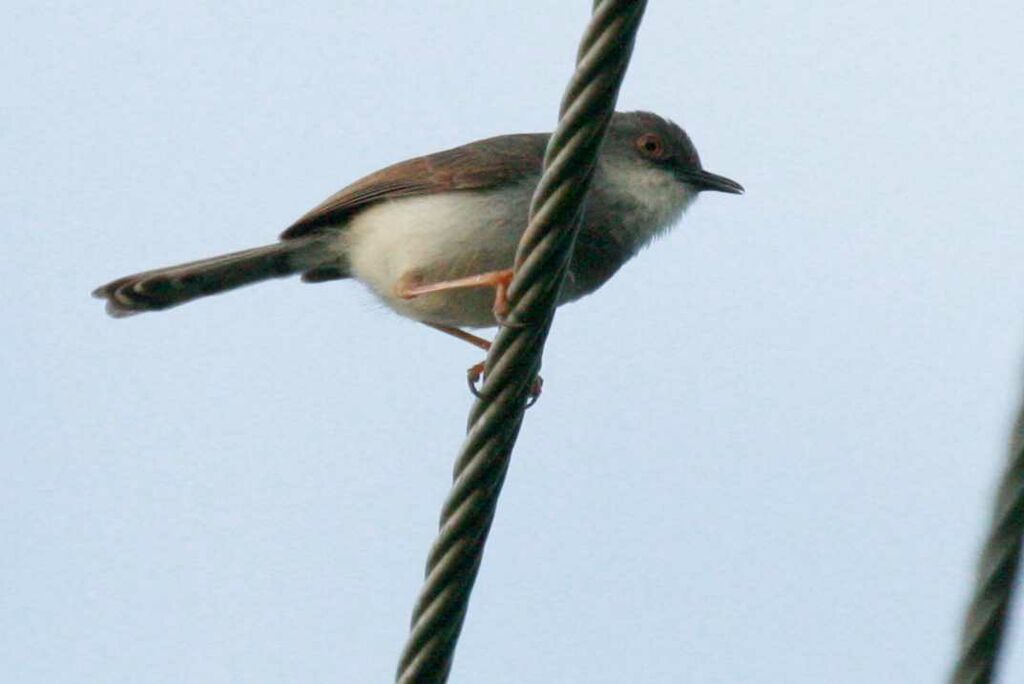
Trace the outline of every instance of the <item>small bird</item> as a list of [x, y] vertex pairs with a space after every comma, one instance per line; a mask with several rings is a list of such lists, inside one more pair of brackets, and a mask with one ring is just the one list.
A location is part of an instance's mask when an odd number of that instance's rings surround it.
[[[501, 135], [395, 164], [369, 175], [339, 191], [297, 220], [274, 244], [122, 277], [96, 289], [92, 295], [107, 301], [107, 311], [116, 318], [165, 309], [197, 299], [272, 278], [301, 274], [302, 281], [314, 283], [352, 278], [363, 283], [392, 310], [487, 350], [491, 343], [462, 329], [498, 326], [507, 310], [505, 295], [518, 242], [526, 227], [531, 197], [539, 181], [548, 133]], [[701, 191], [744, 192], [741, 184], [703, 169], [696, 149], [681, 127], [650, 112], [614, 113], [598, 159], [559, 305], [593, 293], [652, 239], [670, 228]], [[471, 380], [479, 379], [482, 363], [470, 369]]]

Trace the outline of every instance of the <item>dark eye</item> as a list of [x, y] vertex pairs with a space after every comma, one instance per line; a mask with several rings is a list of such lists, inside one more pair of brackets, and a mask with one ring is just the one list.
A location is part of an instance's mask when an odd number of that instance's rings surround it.
[[652, 133], [647, 133], [637, 138], [637, 147], [644, 155], [653, 158], [660, 158], [664, 153], [664, 146], [660, 137]]

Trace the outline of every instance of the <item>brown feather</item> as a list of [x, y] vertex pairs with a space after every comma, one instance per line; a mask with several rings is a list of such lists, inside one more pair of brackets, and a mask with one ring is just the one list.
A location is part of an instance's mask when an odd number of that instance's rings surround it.
[[549, 134], [519, 134], [502, 136], [481, 140], [448, 150], [400, 162], [364, 177], [333, 195], [299, 219], [280, 236], [285, 241], [313, 233], [321, 228], [342, 223], [356, 210], [382, 200], [456, 190], [484, 189], [525, 179], [540, 172]]

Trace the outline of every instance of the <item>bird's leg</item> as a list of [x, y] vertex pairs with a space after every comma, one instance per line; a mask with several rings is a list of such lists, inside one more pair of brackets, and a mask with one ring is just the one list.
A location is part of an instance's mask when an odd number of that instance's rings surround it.
[[[456, 327], [437, 324], [427, 322], [426, 325], [470, 344], [485, 351], [489, 351], [492, 345], [490, 341]], [[476, 396], [480, 396], [477, 384], [483, 375], [485, 368], [485, 361], [481, 361], [467, 370], [467, 382], [472, 393]], [[537, 375], [531, 387], [527, 407], [532, 406], [540, 396], [543, 384], [542, 378]]]
[[[491, 346], [491, 342], [481, 337], [472, 334], [457, 327], [441, 325], [427, 322], [426, 325], [470, 344], [485, 351], [489, 351]], [[483, 361], [474, 365], [467, 370], [467, 378], [470, 388], [474, 395], [479, 396], [476, 386], [483, 374], [485, 363]]]
[[509, 309], [507, 294], [508, 287], [513, 277], [513, 269], [504, 269], [456, 279], [424, 284], [400, 284], [396, 289], [396, 295], [403, 299], [411, 299], [426, 294], [451, 290], [484, 287], [495, 287], [494, 314], [499, 323], [507, 316]]
[[427, 322], [426, 325], [470, 344], [482, 350], [487, 351], [491, 348], [491, 342], [481, 337], [475, 335], [456, 327], [441, 325]]

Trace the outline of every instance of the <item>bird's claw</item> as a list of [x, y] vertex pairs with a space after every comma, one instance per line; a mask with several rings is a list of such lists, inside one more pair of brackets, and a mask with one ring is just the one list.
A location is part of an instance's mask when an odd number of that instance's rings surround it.
[[481, 362], [471, 367], [467, 370], [467, 384], [472, 394], [477, 398], [481, 398], [481, 394], [478, 387], [478, 384], [483, 376], [485, 362]]
[[527, 399], [525, 408], [530, 408], [538, 401], [542, 392], [543, 384], [543, 378], [538, 374], [533, 380]]
[[509, 316], [511, 312], [507, 308], [500, 311], [498, 307], [494, 307], [493, 313], [495, 320], [499, 326], [516, 329], [522, 329], [528, 327], [528, 323], [517, 320], [513, 320]]
[[[472, 394], [477, 398], [482, 398], [479, 385], [484, 375], [485, 366], [485, 362], [481, 362], [471, 367], [467, 370], [467, 384]], [[541, 395], [543, 386], [543, 378], [537, 374], [532, 383], [527, 397], [526, 408], [529, 408], [535, 404]]]

